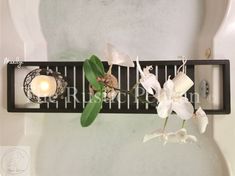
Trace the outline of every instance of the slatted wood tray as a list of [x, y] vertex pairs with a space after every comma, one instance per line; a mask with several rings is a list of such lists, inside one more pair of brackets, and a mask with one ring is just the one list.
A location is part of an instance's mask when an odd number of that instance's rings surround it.
[[[65, 93], [65, 98], [52, 103], [44, 103], [40, 104], [39, 108], [18, 108], [15, 104], [15, 69], [19, 69], [17, 63], [9, 62], [7, 67], [8, 105], [8, 112], [54, 112], [61, 113], [82, 112], [90, 98], [89, 89], [88, 90], [89, 84], [86, 79], [82, 68], [83, 62], [23, 62], [20, 67], [29, 66], [37, 66], [41, 68], [51, 69], [59, 72], [63, 75], [68, 83], [67, 91]], [[186, 66], [186, 73], [194, 82], [195, 78], [195, 66], [204, 65], [219, 65], [222, 67], [223, 89], [223, 108], [214, 110], [212, 109], [204, 110], [209, 114], [226, 114], [230, 113], [230, 70], [229, 60], [188, 60]], [[113, 101], [108, 101], [103, 103], [103, 107], [101, 112], [106, 113], [156, 113], [155, 106], [142, 102], [134, 97], [129, 95], [126, 95], [122, 93], [117, 96]], [[141, 61], [140, 63], [142, 67], [152, 65], [153, 67], [152, 73], [156, 74], [161, 85], [165, 82], [170, 75], [174, 77], [178, 68], [183, 62], [176, 60], [165, 60], [163, 61]], [[129, 90], [140, 78], [137, 68], [129, 68], [118, 66], [113, 66], [112, 72], [118, 80], [120, 90], [121, 89]], [[135, 89], [135, 95], [139, 96], [141, 95], [147, 100], [153, 100], [153, 97], [142, 93], [141, 84]], [[194, 105], [194, 97], [192, 96], [195, 92], [194, 85], [186, 94], [186, 95]], [[105, 69], [108, 70], [108, 66], [106, 62], [103, 62]], [[67, 96], [72, 94], [74, 96]]]

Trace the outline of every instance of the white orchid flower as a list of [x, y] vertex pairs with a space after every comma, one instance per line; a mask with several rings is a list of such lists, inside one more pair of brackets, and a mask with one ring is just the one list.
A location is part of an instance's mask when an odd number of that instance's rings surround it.
[[159, 129], [150, 134], [146, 134], [144, 137], [143, 142], [144, 143], [155, 138], [164, 136], [165, 134], [162, 129]]
[[144, 143], [149, 141], [155, 138], [158, 138], [163, 144], [164, 146], [167, 143], [192, 143], [197, 142], [197, 138], [195, 136], [187, 134], [187, 130], [184, 128], [181, 129], [175, 132], [171, 132], [167, 133], [160, 129], [150, 134], [146, 134], [144, 137], [143, 141]]
[[169, 142], [173, 142], [176, 140], [172, 137], [173, 133], [167, 133], [162, 130], [163, 129], [159, 129], [154, 132], [150, 134], [146, 134], [144, 137], [143, 142], [144, 143], [151, 140], [155, 138], [159, 138], [160, 141], [163, 142], [163, 146], [164, 145]]
[[[141, 66], [140, 66], [138, 57], [137, 56], [136, 62], [137, 68], [140, 73], [141, 76], [140, 81], [141, 84], [148, 93], [152, 95], [155, 94], [158, 94], [160, 92], [161, 88], [160, 83], [159, 83], [157, 78], [154, 74], [150, 73], [150, 70], [152, 70], [152, 66], [148, 66], [142, 70]], [[155, 93], [154, 92], [155, 90]]]
[[158, 107], [157, 105], [157, 110], [159, 117], [164, 118], [168, 117], [172, 112], [173, 110], [181, 119], [186, 120], [192, 118], [194, 110], [193, 106], [192, 105], [188, 100], [186, 97], [179, 96], [174, 90], [174, 82], [170, 79], [169, 79], [164, 83], [163, 88], [160, 94], [160, 96], [156, 97], [158, 99], [159, 103]]
[[194, 116], [193, 117], [193, 121], [197, 124], [199, 132], [202, 133], [204, 133], [206, 130], [207, 126], [209, 122], [208, 123], [208, 118], [206, 114], [200, 106], [197, 111], [196, 111]]
[[138, 71], [139, 71], [141, 76], [140, 81], [140, 82], [146, 91], [150, 94], [154, 95], [155, 98], [159, 100], [159, 105], [157, 106], [157, 110], [159, 117], [164, 118], [168, 117], [172, 112], [173, 110], [181, 119], [186, 120], [190, 119], [193, 115], [194, 109], [192, 105], [188, 100], [187, 98], [180, 95], [175, 90], [175, 85], [173, 81], [169, 78], [164, 84], [162, 89], [159, 83], [157, 77], [149, 71], [152, 69], [152, 66], [148, 66], [142, 70], [141, 66], [140, 66], [138, 57], [137, 56], [136, 62]]
[[131, 58], [127, 55], [121, 52], [117, 51], [115, 47], [111, 44], [108, 43], [105, 50], [105, 57], [108, 61], [108, 64], [111, 65], [118, 65], [128, 67], [134, 67], [134, 63]]
[[175, 133], [175, 134], [177, 138], [179, 143], [192, 143], [197, 142], [197, 138], [196, 137], [192, 135], [188, 135], [187, 132], [188, 131], [184, 128], [183, 128], [179, 130]]

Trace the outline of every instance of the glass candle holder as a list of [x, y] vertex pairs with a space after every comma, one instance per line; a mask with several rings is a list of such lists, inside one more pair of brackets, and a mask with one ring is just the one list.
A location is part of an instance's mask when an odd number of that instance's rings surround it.
[[50, 69], [35, 69], [28, 73], [25, 78], [23, 84], [23, 89], [26, 96], [31, 102], [36, 103], [54, 102], [60, 99], [64, 98], [64, 94], [67, 86], [67, 81], [66, 83], [65, 79], [60, 72], [57, 72]]

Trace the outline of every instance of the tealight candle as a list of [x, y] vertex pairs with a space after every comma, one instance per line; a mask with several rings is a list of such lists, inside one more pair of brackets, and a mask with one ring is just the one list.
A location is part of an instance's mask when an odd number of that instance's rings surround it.
[[181, 72], [179, 72], [174, 78], [172, 81], [174, 82], [174, 86], [175, 86], [174, 88], [176, 93], [180, 96], [181, 96], [187, 92], [194, 84], [194, 83], [185, 73]]
[[57, 85], [56, 82], [55, 78], [51, 76], [41, 75], [39, 75], [34, 78], [31, 83], [31, 89], [32, 93], [39, 97], [49, 97], [54, 95], [55, 94]]

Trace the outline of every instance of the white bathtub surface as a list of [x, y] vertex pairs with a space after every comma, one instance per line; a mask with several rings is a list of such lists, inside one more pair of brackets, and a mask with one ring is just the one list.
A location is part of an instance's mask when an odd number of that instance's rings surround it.
[[[164, 147], [156, 140], [143, 144], [142, 139], [145, 134], [162, 126], [163, 122], [154, 115], [133, 115], [101, 114], [90, 128], [80, 128], [79, 114], [8, 114], [4, 108], [6, 101], [6, 86], [2, 84], [1, 91], [4, 100], [0, 109], [1, 145], [21, 145], [30, 147], [30, 157], [32, 161], [31, 170], [31, 176], [49, 176], [54, 175], [63, 176], [67, 175], [100, 176], [108, 175], [113, 176], [140, 176], [144, 175], [151, 176], [160, 175], [173, 176], [228, 176], [227, 167], [219, 150], [213, 139], [213, 131], [211, 119], [209, 129], [205, 135], [199, 135], [195, 126], [189, 123], [187, 127], [190, 133], [198, 137], [199, 143], [187, 145], [169, 144]], [[81, 0], [77, 1], [71, 0], [43, 0], [25, 5], [18, 6], [16, 1], [9, 0], [12, 9], [22, 9], [26, 13], [30, 13], [30, 9], [35, 11], [30, 17], [23, 15], [22, 23], [15, 23], [18, 27], [16, 31], [7, 31], [14, 34], [25, 33], [17, 36], [21, 39], [15, 38], [17, 45], [27, 43], [23, 49], [16, 46], [12, 54], [9, 44], [1, 57], [9, 56], [16, 57], [19, 50], [25, 54], [18, 55], [27, 59], [35, 56], [37, 60], [41, 57], [45, 58], [47, 51], [49, 60], [76, 60], [73, 53], [78, 53], [78, 61], [96, 52], [98, 56], [103, 56], [103, 48], [108, 41], [133, 57], [139, 55], [141, 59], [149, 60], [160, 59], [175, 59], [181, 54], [195, 59], [198, 55], [198, 40], [203, 23], [205, 10], [204, 0], [151, 0], [147, 1], [133, 0], [103, 0], [93, 1]], [[39, 29], [34, 31], [32, 26], [25, 31], [21, 30], [35, 19], [39, 20], [36, 11], [39, 4], [39, 14], [44, 40]], [[169, 129], [176, 130], [180, 128], [182, 122], [171, 119], [169, 123]], [[1, 62], [1, 82], [5, 82], [6, 68]], [[13, 29], [13, 24], [8, 13], [7, 18], [7, 25], [3, 28], [6, 34], [7, 27]], [[6, 12], [8, 8], [8, 0], [3, 0]], [[21, 17], [14, 13], [12, 17], [17, 21]], [[6, 38], [7, 43], [14, 39]], [[40, 24], [35, 21], [34, 27]], [[47, 50], [45, 47], [45, 40], [47, 44]], [[64, 54], [68, 56], [63, 58]]]
[[[197, 133], [197, 128], [189, 128], [190, 133], [196, 134], [199, 140], [196, 144], [189, 145], [169, 144], [164, 146], [157, 140], [143, 144], [142, 141], [144, 134], [162, 126], [163, 121], [156, 119], [154, 115], [147, 116], [139, 115], [101, 115], [92, 126], [86, 129], [80, 127], [79, 114], [70, 115], [64, 114], [54, 115], [50, 114], [45, 117], [43, 125], [42, 135], [39, 141], [38, 148], [36, 152], [37, 156], [35, 163], [36, 169], [36, 173], [47, 176], [54, 174], [60, 176], [68, 174], [72, 176], [78, 175], [91, 176], [98, 175], [127, 176], [131, 175], [140, 176], [144, 175], [153, 176], [157, 175], [172, 176], [172, 175], [179, 176], [185, 175], [196, 176], [226, 176], [225, 166], [216, 145], [208, 134], [201, 136]], [[181, 126], [181, 122], [174, 120], [170, 120], [169, 127], [174, 130]]]
[[112, 43], [127, 53], [134, 57], [139, 56], [149, 60], [154, 59], [176, 58], [179, 55], [185, 55], [191, 57], [197, 57], [197, 39], [203, 22], [204, 6], [204, 0], [175, 0], [171, 1], [167, 0], [148, 1], [134, 0], [105, 0], [91, 1], [81, 0], [77, 1], [71, 0], [64, 1], [60, 0], [49, 1], [45, 0], [41, 0], [40, 9], [40, 15], [42, 28], [48, 44], [49, 59], [58, 59], [62, 52], [67, 51], [78, 51], [80, 58], [86, 57], [93, 53], [101, 55], [106, 42]]

